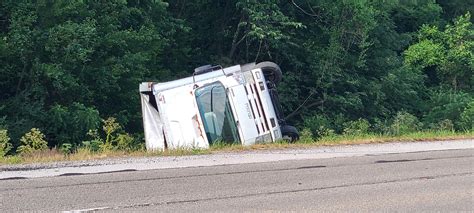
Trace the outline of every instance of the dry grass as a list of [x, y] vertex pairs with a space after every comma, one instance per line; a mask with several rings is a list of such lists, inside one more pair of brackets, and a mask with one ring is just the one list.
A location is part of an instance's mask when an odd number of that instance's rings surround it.
[[37, 151], [30, 154], [12, 156], [8, 156], [3, 158], [0, 158], [0, 165], [3, 164], [13, 164], [24, 163], [45, 162], [54, 162], [61, 161], [64, 159], [64, 155], [59, 152], [55, 149], [53, 149], [49, 150]]
[[295, 148], [308, 148], [322, 146], [347, 145], [376, 143], [395, 142], [425, 141], [434, 140], [469, 139], [474, 139], [474, 131], [459, 133], [447, 131], [449, 132], [419, 132], [407, 134], [399, 136], [391, 136], [374, 134], [356, 135], [336, 135], [321, 138], [315, 141], [306, 139], [303, 139], [295, 143], [290, 144], [283, 141], [272, 143], [262, 144], [258, 144], [250, 146], [244, 146], [237, 144], [227, 145], [229, 144], [218, 144], [207, 150], [193, 149], [185, 149], [169, 150], [149, 152], [145, 150], [128, 151], [114, 150], [110, 150], [99, 152], [93, 152], [85, 148], [80, 148], [74, 154], [64, 155], [56, 149], [36, 152], [28, 155], [23, 155], [11, 156], [0, 158], [0, 165], [7, 164], [17, 164], [38, 163], [64, 161], [71, 161], [92, 160], [113, 158], [132, 157], [170, 156], [198, 155], [207, 154], [229, 152], [235, 152], [257, 150], [269, 150]]
[[110, 159], [114, 158], [135, 157], [167, 156], [178, 156], [191, 155], [208, 154], [212, 153], [208, 150], [190, 149], [185, 149], [169, 150], [148, 152], [145, 150], [125, 151], [119, 150], [109, 150], [98, 152], [94, 152], [88, 149], [84, 148], [80, 148], [75, 152], [71, 154], [65, 155], [61, 153], [57, 150], [53, 149], [46, 151], [38, 151], [28, 155], [23, 155], [9, 156], [0, 158], [0, 165], [11, 164], [45, 163], [49, 162], [70, 161], [82, 161], [91, 160]]

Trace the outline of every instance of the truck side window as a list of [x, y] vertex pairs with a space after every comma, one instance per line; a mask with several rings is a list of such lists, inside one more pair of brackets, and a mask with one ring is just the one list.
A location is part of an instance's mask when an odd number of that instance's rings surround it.
[[220, 82], [216, 82], [196, 89], [195, 94], [197, 103], [209, 144], [211, 145], [216, 142], [236, 143], [240, 142], [238, 134], [235, 120], [233, 116], [228, 98], [224, 87]]

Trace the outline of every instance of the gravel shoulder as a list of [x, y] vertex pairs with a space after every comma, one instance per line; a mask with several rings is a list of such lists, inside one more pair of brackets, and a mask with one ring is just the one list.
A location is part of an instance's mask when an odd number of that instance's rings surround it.
[[238, 152], [233, 152], [203, 155], [181, 156], [117, 158], [111, 159], [80, 161], [71, 161], [17, 165], [8, 165], [0, 166], [0, 179], [16, 179], [45, 177], [105, 173], [127, 171], [177, 168], [210, 166], [268, 162], [291, 160], [318, 159], [388, 154], [397, 153], [419, 152], [441, 150], [466, 149], [474, 149], [474, 139], [465, 139], [463, 140], [437, 141], [384, 143], [374, 144], [350, 145], [306, 148], [274, 150], [257, 150]]

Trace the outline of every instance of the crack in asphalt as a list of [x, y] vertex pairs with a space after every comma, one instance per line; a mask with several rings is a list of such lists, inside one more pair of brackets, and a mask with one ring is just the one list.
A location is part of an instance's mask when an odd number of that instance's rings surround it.
[[[339, 164], [331, 166], [319, 165], [308, 166], [288, 168], [273, 169], [253, 170], [230, 172], [210, 173], [190, 175], [171, 176], [165, 177], [144, 178], [128, 180], [103, 181], [99, 182], [87, 183], [78, 183], [74, 184], [54, 185], [46, 186], [28, 187], [20, 188], [0, 189], [0, 192], [21, 190], [32, 189], [55, 188], [61, 188], [75, 186], [95, 185], [116, 183], [137, 182], [156, 180], [165, 180], [185, 178], [202, 177], [208, 177], [226, 175], [244, 174], [257, 173], [274, 172], [281, 171], [290, 171], [297, 170], [314, 169], [335, 168], [349, 166], [366, 165], [382, 163], [379, 161], [357, 164]], [[472, 158], [472, 155], [464, 155], [462, 156], [449, 157], [431, 158], [426, 158], [409, 160], [408, 162], [435, 160], [454, 159], [468, 158]], [[130, 172], [137, 171], [132, 169], [130, 170], [124, 170], [107, 172], [91, 173], [67, 173], [62, 176], [88, 175], [101, 174], [107, 174], [117, 172]], [[13, 177], [6, 179], [0, 179], [0, 181], [5, 180], [9, 180], [24, 179], [20, 177]], [[221, 166], [231, 166], [229, 165], [218, 165]], [[407, 162], [403, 160], [399, 162]], [[397, 163], [394, 161], [390, 163]], [[150, 169], [145, 171], [151, 171]]]
[[331, 186], [310, 188], [293, 190], [273, 191], [274, 192], [254, 193], [220, 197], [216, 197], [197, 199], [191, 199], [172, 201], [161, 202], [151, 203], [138, 203], [134, 204], [117, 206], [113, 207], [104, 207], [105, 209], [116, 210], [133, 208], [154, 206], [171, 205], [176, 204], [193, 203], [210, 201], [225, 200], [243, 198], [263, 196], [282, 194], [291, 193], [295, 193], [316, 191], [334, 189], [361, 186], [377, 185], [382, 184], [398, 183], [416, 181], [427, 181], [431, 180], [451, 177], [455, 177], [468, 176], [473, 174], [473, 172], [467, 172], [463, 173], [458, 173], [441, 175], [431, 176], [423, 176], [401, 179], [370, 182], [357, 183], [353, 184], [346, 184]]
[[128, 172], [139, 171], [135, 169], [123, 169], [125, 170], [108, 171], [104, 172], [90, 173], [66, 173], [58, 175], [59, 176], [78, 176], [82, 175], [99, 174], [108, 174], [113, 173]]
[[392, 160], [383, 160], [375, 161], [375, 163], [396, 163], [405, 162], [420, 161], [433, 160], [433, 158], [426, 158], [422, 159], [418, 159], [414, 160], [412, 159], [408, 159]]
[[4, 178], [0, 179], [0, 181], [3, 180], [17, 180], [28, 179], [30, 178], [24, 177], [7, 177], [9, 178]]
[[317, 165], [315, 166], [308, 166], [298, 167], [295, 169], [307, 169], [320, 168], [324, 168], [328, 166], [321, 166]]

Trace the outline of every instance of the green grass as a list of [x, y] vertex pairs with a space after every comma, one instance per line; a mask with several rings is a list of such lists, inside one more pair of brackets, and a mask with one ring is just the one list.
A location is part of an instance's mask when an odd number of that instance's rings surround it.
[[234, 145], [228, 145], [213, 147], [209, 150], [213, 153], [220, 152], [255, 150], [275, 149], [298, 148], [306, 148], [322, 146], [348, 145], [355, 144], [383, 143], [388, 142], [409, 142], [418, 141], [441, 140], [466, 139], [474, 139], [474, 131], [464, 132], [442, 131], [418, 131], [420, 132], [409, 133], [401, 135], [395, 136], [380, 134], [376, 134], [372, 133], [359, 135], [335, 135], [323, 137], [316, 140], [309, 139], [303, 137], [298, 141], [294, 143], [288, 143], [284, 141], [279, 141], [274, 143], [262, 144], [258, 144], [250, 146]]
[[0, 165], [53, 162], [62, 161], [73, 161], [128, 157], [140, 157], [163, 156], [175, 156], [198, 155], [227, 152], [235, 152], [253, 150], [286, 149], [291, 148], [306, 148], [322, 146], [348, 145], [353, 144], [364, 144], [375, 143], [398, 142], [422, 141], [437, 140], [468, 139], [474, 139], [474, 131], [464, 132], [440, 131], [420, 131], [396, 136], [377, 134], [347, 135], [335, 135], [323, 137], [316, 140], [302, 137], [301, 140], [294, 143], [288, 143], [284, 141], [279, 141], [274, 143], [260, 144], [249, 146], [243, 146], [239, 144], [231, 144], [219, 143], [215, 144], [206, 150], [198, 149], [182, 149], [148, 152], [145, 150], [127, 151], [115, 150], [109, 150], [101, 152], [93, 152], [84, 148], [78, 149], [74, 154], [65, 155], [55, 149], [39, 152], [24, 156], [17, 155], [0, 158]]
[[372, 143], [395, 142], [399, 142], [404, 141], [408, 142], [415, 141], [443, 140], [461, 139], [474, 138], [474, 131], [466, 132], [440, 131], [421, 131], [419, 132], [408, 133], [401, 135], [396, 136], [390, 135], [376, 134], [350, 135], [340, 135], [330, 136], [324, 137], [316, 141], [317, 144], [327, 145], [348, 144], [359, 144]]

